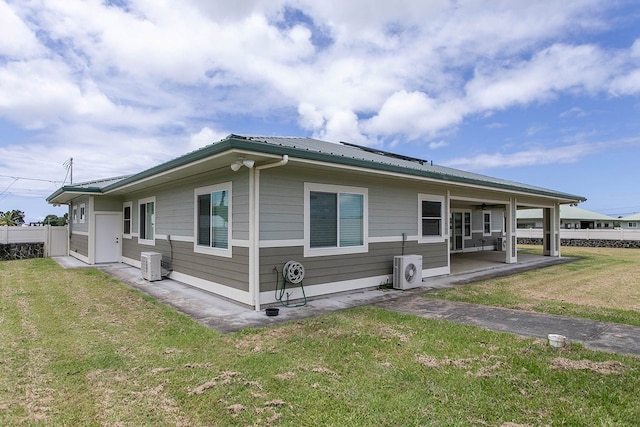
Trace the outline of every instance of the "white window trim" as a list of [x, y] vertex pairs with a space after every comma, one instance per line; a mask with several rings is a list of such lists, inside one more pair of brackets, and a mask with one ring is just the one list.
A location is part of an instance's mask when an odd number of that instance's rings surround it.
[[[445, 196], [419, 193], [418, 196], [418, 243], [440, 243], [445, 241], [448, 237], [448, 231], [445, 233], [447, 221], [446, 215], [447, 215], [445, 203]], [[440, 235], [436, 236], [423, 236], [422, 227], [422, 201], [441, 202], [441, 211], [440, 216], [441, 220], [440, 225]]]
[[80, 205], [79, 203], [79, 223], [85, 223], [86, 221], [86, 216], [87, 214], [86, 209], [86, 205], [85, 203], [81, 203]]
[[140, 218], [141, 212], [141, 205], [153, 202], [154, 206], [153, 225], [153, 231], [154, 239], [146, 239], [138, 238], [138, 243], [145, 245], [155, 246], [156, 227], [157, 205], [155, 196], [142, 199], [138, 199], [138, 210], [137, 215], [138, 221], [137, 226], [138, 236], [140, 236], [140, 230], [141, 222]]
[[[466, 211], [463, 211], [463, 234], [464, 240], [469, 240], [473, 239], [473, 231], [472, 222], [473, 224], [472, 215], [472, 211], [468, 210], [464, 210]], [[469, 218], [469, 234], [468, 237], [465, 233], [464, 226], [465, 228], [464, 218], [467, 214]]]
[[[131, 239], [134, 231], [133, 228], [133, 205], [132, 201], [128, 201], [128, 202], [123, 203], [122, 213], [123, 229], [123, 238]], [[130, 232], [127, 234], [124, 233], [124, 220], [125, 218], [124, 211], [126, 207], [129, 207], [130, 211], [130, 219], [129, 217], [130, 225]]]
[[[492, 212], [489, 210], [483, 210], [482, 213], [482, 229], [483, 237], [491, 236], [492, 234]], [[485, 218], [485, 214], [489, 214], [489, 230], [488, 234], [485, 230], [487, 229], [485, 227], [486, 223]]]
[[[193, 237], [194, 247], [194, 252], [204, 254], [231, 258], [233, 245], [232, 243], [233, 215], [232, 209], [233, 203], [232, 182], [226, 182], [209, 186], [197, 188], [194, 191], [194, 233]], [[225, 249], [198, 245], [198, 196], [219, 191], [226, 191], [228, 192], [229, 201], [228, 216], [228, 248]]]
[[[304, 257], [327, 256], [360, 253], [368, 253], [369, 234], [368, 217], [368, 189], [363, 187], [357, 187], [312, 183], [304, 182]], [[355, 246], [328, 248], [310, 248], [310, 192], [342, 193], [355, 194], [363, 196], [363, 244], [359, 246]]]
[[75, 224], [78, 222], [78, 205], [76, 204], [75, 203], [72, 207], [72, 223]]

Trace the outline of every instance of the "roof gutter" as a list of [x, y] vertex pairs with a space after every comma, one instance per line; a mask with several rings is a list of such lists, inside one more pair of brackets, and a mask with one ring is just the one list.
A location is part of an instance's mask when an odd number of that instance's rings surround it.
[[250, 263], [249, 268], [250, 294], [252, 294], [255, 311], [260, 311], [260, 277], [259, 273], [260, 267], [260, 259], [259, 255], [260, 243], [259, 237], [260, 233], [259, 227], [260, 211], [259, 195], [260, 193], [260, 171], [268, 169], [287, 165], [289, 161], [289, 156], [285, 154], [280, 160], [275, 162], [257, 166], [249, 171], [249, 192], [250, 194], [249, 207], [252, 217], [249, 225], [250, 231], [250, 238], [249, 257]]

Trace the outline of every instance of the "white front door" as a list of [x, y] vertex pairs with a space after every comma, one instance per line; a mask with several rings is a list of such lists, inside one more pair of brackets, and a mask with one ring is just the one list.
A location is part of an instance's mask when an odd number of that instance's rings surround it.
[[119, 262], [120, 254], [120, 214], [95, 214], [95, 263], [102, 263]]

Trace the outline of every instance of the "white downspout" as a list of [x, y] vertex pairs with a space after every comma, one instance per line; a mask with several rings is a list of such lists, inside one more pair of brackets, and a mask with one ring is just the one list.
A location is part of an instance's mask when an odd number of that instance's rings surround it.
[[289, 160], [288, 155], [283, 155], [280, 161], [263, 165], [257, 166], [252, 174], [250, 174], [250, 193], [253, 197], [250, 197], [250, 210], [252, 217], [250, 223], [250, 239], [251, 243], [250, 248], [250, 282], [252, 286], [251, 293], [253, 297], [253, 302], [255, 307], [255, 311], [260, 311], [260, 290], [259, 269], [260, 265], [259, 258], [259, 239], [260, 231], [259, 227], [260, 211], [259, 197], [260, 191], [260, 171], [266, 169], [283, 166], [287, 164]]

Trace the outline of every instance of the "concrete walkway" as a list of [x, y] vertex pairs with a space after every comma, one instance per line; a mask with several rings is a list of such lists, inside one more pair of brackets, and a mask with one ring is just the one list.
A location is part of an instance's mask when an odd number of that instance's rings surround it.
[[589, 349], [640, 356], [640, 327], [598, 321], [495, 307], [466, 303], [432, 299], [418, 296], [406, 296], [374, 304], [377, 307], [431, 319], [439, 319], [476, 326], [495, 331], [512, 333], [520, 336], [546, 339], [548, 334], [558, 334], [566, 336], [569, 342], [573, 341], [581, 343]]
[[[421, 294], [435, 290], [464, 285], [489, 278], [507, 275], [564, 262], [572, 262], [571, 258], [546, 258], [515, 265], [500, 264], [494, 268], [468, 272], [439, 278], [429, 278], [422, 287], [404, 291], [389, 289], [369, 289], [342, 293], [310, 299], [305, 307], [289, 308], [281, 307], [277, 317], [266, 316], [264, 309], [257, 311], [229, 300], [171, 279], [149, 282], [141, 278], [139, 269], [123, 264], [110, 264], [93, 266], [186, 315], [206, 326], [222, 333], [231, 333], [247, 328], [267, 327], [280, 323], [318, 316], [334, 311], [359, 306], [369, 305], [426, 318], [440, 319], [477, 326], [491, 330], [544, 339], [551, 333], [565, 335], [569, 341], [579, 342], [591, 349], [634, 355], [640, 357], [640, 327], [631, 326], [567, 317], [425, 298]], [[55, 261], [66, 268], [91, 267], [71, 257], [55, 257]]]

